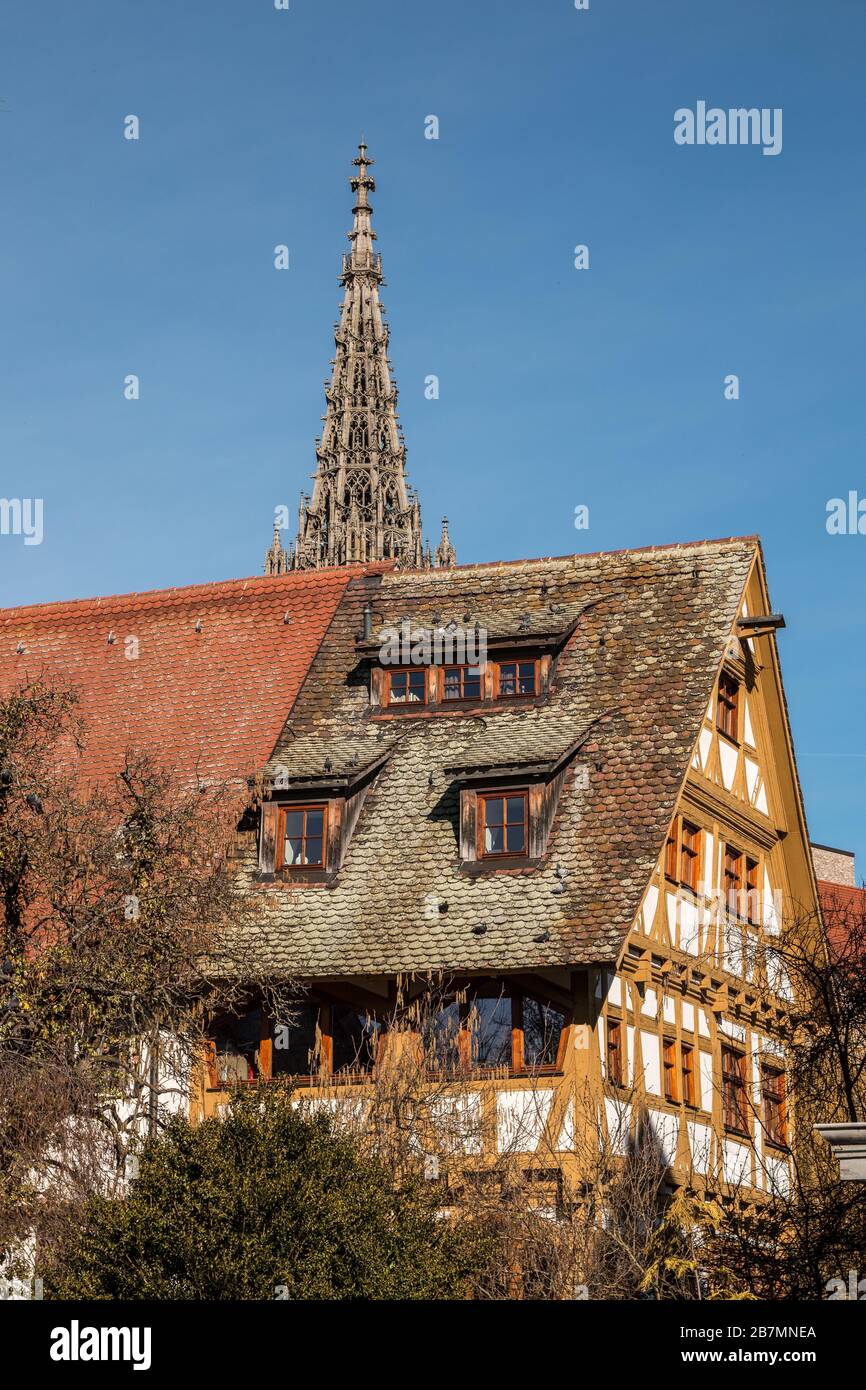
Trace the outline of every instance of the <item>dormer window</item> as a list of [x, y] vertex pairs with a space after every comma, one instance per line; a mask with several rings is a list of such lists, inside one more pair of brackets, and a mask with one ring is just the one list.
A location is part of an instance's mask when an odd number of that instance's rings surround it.
[[354, 751], [346, 749], [338, 766], [333, 757], [323, 757], [321, 771], [311, 771], [301, 756], [298, 771], [279, 763], [273, 769], [261, 807], [259, 846], [259, 879], [266, 881], [277, 879], [288, 885], [327, 884], [341, 867], [368, 791], [390, 754], [390, 748], [381, 748], [372, 760], [362, 758], [366, 749], [361, 745]]
[[717, 729], [733, 742], [738, 742], [739, 683], [731, 677], [723, 674], [719, 681], [717, 712]]
[[424, 704], [427, 700], [427, 668], [419, 667], [390, 670], [387, 679], [387, 705]]
[[512, 759], [503, 762], [501, 741], [493, 738], [489, 753], [482, 739], [473, 748], [473, 762], [446, 768], [446, 773], [455, 777], [460, 790], [458, 837], [460, 858], [470, 872], [532, 868], [538, 864], [545, 852], [561, 791], [573, 759], [582, 741], [582, 736], [565, 747], [542, 754], [534, 736], [522, 757], [516, 737], [512, 742]]
[[280, 854], [277, 867], [320, 869], [324, 867], [325, 839], [327, 814], [327, 805], [323, 803], [308, 806], [286, 807], [280, 813]]
[[528, 795], [526, 791], [510, 791], [504, 795], [500, 792], [478, 793], [480, 842], [478, 848], [478, 857], [486, 859], [511, 856], [525, 856], [528, 852]]
[[451, 666], [444, 668], [443, 677], [443, 697], [444, 701], [455, 700], [479, 700], [482, 696], [482, 669], [477, 666]]
[[519, 699], [542, 701], [550, 691], [559, 656], [578, 626], [579, 618], [548, 627], [546, 619], [534, 624], [528, 614], [510, 630], [490, 630], [476, 621], [471, 627], [466, 614], [462, 626], [453, 620], [443, 624], [438, 613], [429, 627], [405, 616], [382, 627], [375, 636], [372, 609], [367, 605], [364, 633], [357, 638], [355, 649], [361, 663], [369, 668], [370, 702], [375, 715], [425, 717], [446, 707], [453, 714], [457, 705], [481, 704], [500, 709]]
[[536, 678], [537, 664], [534, 660], [499, 663], [498, 671], [498, 695], [503, 698], [532, 696], [536, 694], [537, 682]]

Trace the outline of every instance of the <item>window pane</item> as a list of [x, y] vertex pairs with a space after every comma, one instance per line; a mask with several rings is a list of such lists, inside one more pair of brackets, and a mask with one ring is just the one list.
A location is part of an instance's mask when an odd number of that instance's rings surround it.
[[488, 826], [495, 825], [502, 825], [504, 817], [504, 803], [501, 797], [487, 798], [485, 801], [485, 821]]
[[439, 1010], [432, 1018], [425, 1019], [422, 1030], [426, 1065], [440, 1069], [455, 1069], [459, 1063], [459, 1047], [460, 1015], [459, 1006], [455, 1001]]
[[506, 803], [506, 818], [509, 824], [522, 823], [524, 819], [524, 799], [521, 795], [520, 797], [508, 797]]
[[444, 699], [450, 699], [460, 698], [460, 673], [458, 668], [446, 668], [445, 672], [444, 687]]
[[565, 1015], [553, 1006], [539, 1002], [534, 997], [524, 995], [522, 1001], [523, 1025], [523, 1062], [526, 1067], [552, 1066], [556, 1064], [560, 1039], [565, 1023]]
[[373, 1064], [378, 1025], [374, 1019], [367, 1014], [348, 1008], [334, 1005], [332, 1011], [333, 1068], [335, 1072], [346, 1069], [355, 1070], [369, 1070]]
[[286, 864], [294, 864], [300, 862], [302, 849], [302, 841], [300, 837], [290, 839], [286, 838], [284, 849], [284, 860]]
[[304, 1004], [296, 1006], [289, 1011], [284, 1021], [274, 1025], [272, 1044], [272, 1074], [309, 1075], [315, 1068], [316, 1040], [316, 1028], [319, 1006]]
[[322, 864], [322, 852], [323, 842], [321, 838], [308, 838], [305, 847], [306, 852], [303, 861], [307, 865], [314, 866]]
[[321, 838], [323, 831], [324, 814], [322, 809], [315, 809], [307, 812], [306, 833], [308, 837], [317, 837]]
[[404, 702], [406, 697], [407, 675], [405, 672], [392, 672], [390, 676], [390, 697], [391, 703], [399, 703]]
[[286, 839], [300, 837], [303, 832], [303, 812], [297, 811], [287, 811], [285, 814], [285, 833]]
[[473, 1001], [471, 1013], [472, 1035], [472, 1064], [485, 1067], [511, 1066], [511, 1000], [507, 995], [493, 998], [480, 997]]
[[506, 832], [506, 850], [510, 853], [520, 853], [524, 851], [525, 847], [525, 834], [523, 824], [518, 825], [508, 825]]
[[259, 1008], [239, 1017], [225, 1016], [215, 1023], [212, 1030], [217, 1074], [220, 1084], [229, 1085], [254, 1079], [258, 1074], [258, 1057], [262, 1028], [262, 1016]]
[[519, 689], [521, 694], [530, 694], [534, 693], [535, 679], [535, 672], [534, 663], [530, 662], [524, 662], [519, 664]]
[[409, 674], [409, 693], [411, 702], [423, 702], [425, 697], [425, 675], [424, 671], [414, 671]]
[[503, 828], [501, 825], [495, 826], [488, 826], [485, 831], [485, 851], [488, 853], [502, 853], [504, 844], [503, 833]]
[[514, 663], [509, 663], [500, 665], [500, 694], [505, 695], [511, 695], [515, 693], [516, 683], [516, 668]]
[[464, 675], [463, 693], [465, 698], [480, 698], [481, 690], [481, 678], [479, 669], [472, 669], [465, 670]]

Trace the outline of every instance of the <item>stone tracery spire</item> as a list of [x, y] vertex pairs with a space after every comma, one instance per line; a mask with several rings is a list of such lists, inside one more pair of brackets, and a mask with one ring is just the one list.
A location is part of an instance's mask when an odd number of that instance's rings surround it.
[[282, 546], [279, 533], [279, 524], [275, 522], [273, 540], [271, 546], [266, 553], [265, 560], [265, 575], [280, 574], [286, 572], [289, 567], [289, 556]]
[[448, 518], [443, 516], [441, 538], [435, 552], [434, 561], [436, 567], [453, 567], [456, 563], [456, 552], [450, 539]]
[[[353, 164], [358, 172], [349, 180], [355, 196], [349, 254], [344, 254], [340, 281], [344, 287], [331, 380], [325, 385], [326, 411], [321, 439], [316, 441], [317, 468], [311, 497], [301, 496], [297, 540], [287, 553], [276, 538], [266, 557], [265, 573], [392, 559], [405, 568], [424, 568], [420, 502], [405, 480], [405, 446], [397, 418], [397, 393], [388, 358], [389, 331], [379, 299], [379, 287], [384, 283], [380, 255], [375, 252], [369, 195], [376, 189], [363, 139]], [[437, 563], [455, 563], [446, 528], [437, 553]], [[451, 559], [438, 560], [448, 550]], [[426, 565], [431, 564], [427, 546]]]

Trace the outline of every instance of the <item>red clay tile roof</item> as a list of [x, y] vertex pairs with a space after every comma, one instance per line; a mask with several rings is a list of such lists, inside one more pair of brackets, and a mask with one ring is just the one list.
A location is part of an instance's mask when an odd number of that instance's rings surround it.
[[360, 566], [0, 610], [0, 694], [36, 677], [77, 690], [87, 739], [81, 770], [87, 780], [102, 781], [117, 768], [127, 747], [148, 748], [167, 768], [216, 781], [254, 773], [269, 757], [349, 581], [370, 571]]

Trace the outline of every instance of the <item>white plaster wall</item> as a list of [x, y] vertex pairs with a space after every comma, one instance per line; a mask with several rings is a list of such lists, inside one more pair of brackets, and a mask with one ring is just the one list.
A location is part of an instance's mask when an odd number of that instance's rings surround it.
[[537, 1148], [542, 1139], [552, 1103], [553, 1093], [551, 1088], [537, 1088], [517, 1091], [498, 1091], [496, 1096], [497, 1116], [497, 1141], [500, 1152], [532, 1152]]
[[661, 1095], [661, 1074], [659, 1040], [656, 1034], [641, 1029], [641, 1046], [645, 1088], [650, 1094]]
[[607, 1096], [604, 1101], [606, 1127], [608, 1142], [613, 1153], [619, 1156], [624, 1156], [628, 1151], [630, 1108], [627, 1103]]
[[692, 1165], [696, 1172], [703, 1175], [707, 1173], [709, 1165], [712, 1130], [708, 1125], [695, 1121], [688, 1120], [687, 1127]]
[[668, 1165], [673, 1165], [676, 1159], [679, 1133], [679, 1116], [669, 1113], [650, 1109], [649, 1114], [650, 1124], [657, 1143], [662, 1161]]
[[712, 1114], [713, 1102], [713, 1060], [712, 1055], [701, 1051], [699, 1055], [700, 1099], [701, 1109]]

